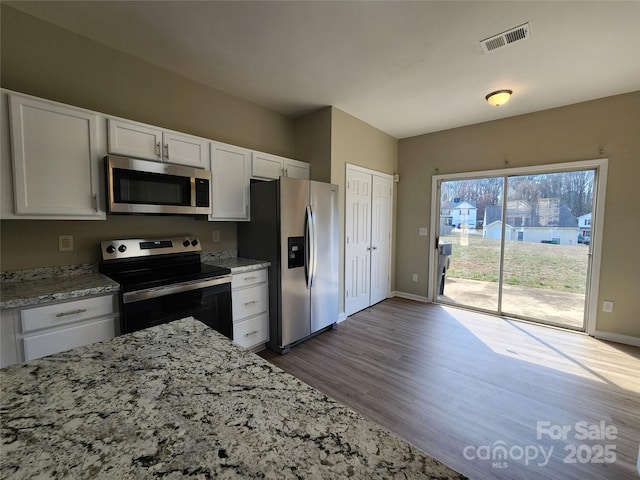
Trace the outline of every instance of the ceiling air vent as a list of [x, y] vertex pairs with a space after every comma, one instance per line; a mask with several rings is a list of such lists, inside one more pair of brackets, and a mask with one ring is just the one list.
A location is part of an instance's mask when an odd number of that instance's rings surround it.
[[514, 43], [530, 38], [530, 28], [529, 23], [525, 23], [525, 24], [515, 27], [506, 31], [483, 40], [480, 43], [482, 49], [484, 53], [489, 53], [493, 51], [507, 46]]

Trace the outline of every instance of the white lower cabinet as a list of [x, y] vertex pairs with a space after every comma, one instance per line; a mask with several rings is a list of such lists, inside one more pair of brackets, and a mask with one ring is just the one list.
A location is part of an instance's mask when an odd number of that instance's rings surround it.
[[96, 342], [107, 340], [115, 336], [118, 316], [118, 301], [116, 295], [110, 294], [28, 308], [2, 311], [2, 366], [38, 358]]
[[0, 369], [20, 362], [19, 357], [20, 358], [17, 346], [15, 322], [16, 309], [4, 309], [0, 311]]
[[232, 280], [233, 339], [235, 343], [246, 348], [260, 350], [269, 339], [268, 295], [267, 268], [233, 275]]

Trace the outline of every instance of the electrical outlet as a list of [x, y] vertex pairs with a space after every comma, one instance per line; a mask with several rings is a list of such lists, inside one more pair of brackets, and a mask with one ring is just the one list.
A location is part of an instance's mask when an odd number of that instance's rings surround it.
[[603, 306], [602, 308], [603, 312], [612, 313], [613, 311], [614, 306], [614, 302], [612, 301], [603, 301]]
[[419, 236], [427, 236], [428, 233], [427, 228], [422, 227], [420, 228], [419, 229]]
[[220, 232], [218, 231], [213, 231], [212, 238], [213, 242], [220, 242]]
[[73, 251], [73, 235], [59, 235], [58, 238], [58, 247], [60, 252], [68, 252]]
[[412, 276], [412, 280], [413, 282], [417, 282], [418, 280], [418, 274], [413, 274]]

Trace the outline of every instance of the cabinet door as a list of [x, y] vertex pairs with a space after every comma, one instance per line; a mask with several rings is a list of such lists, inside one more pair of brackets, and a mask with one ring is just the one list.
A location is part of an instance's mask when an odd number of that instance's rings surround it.
[[0, 368], [1, 368], [21, 362], [20, 354], [17, 348], [16, 338], [15, 319], [14, 314], [15, 310], [11, 309], [6, 309], [0, 310]]
[[110, 339], [115, 336], [115, 317], [110, 317], [97, 319], [65, 328], [34, 335], [26, 336], [23, 339], [25, 361], [49, 355], [93, 343]]
[[143, 159], [161, 161], [162, 157], [162, 130], [150, 126], [128, 122], [116, 119], [109, 119], [108, 124], [108, 149], [109, 153], [133, 157]]
[[284, 159], [284, 176], [295, 178], [304, 179], [310, 179], [310, 165], [307, 163], [295, 160], [289, 159]]
[[10, 143], [9, 98], [6, 92], [0, 92], [0, 219], [10, 219], [14, 213], [14, 208], [12, 164], [11, 147]]
[[98, 114], [52, 102], [43, 101], [17, 95], [10, 95], [10, 112], [15, 210], [16, 215], [62, 217], [78, 219], [103, 219], [106, 215], [98, 209], [99, 172], [98, 145]]
[[269, 339], [269, 333], [268, 317], [267, 313], [248, 319], [233, 325], [233, 335], [235, 343], [245, 348], [252, 348], [264, 345]]
[[251, 157], [251, 151], [242, 148], [213, 142], [211, 146], [211, 167], [212, 181], [211, 185], [212, 207], [212, 213], [209, 217], [210, 220], [249, 220], [249, 192]]
[[165, 132], [163, 136], [163, 149], [164, 161], [166, 162], [206, 169], [209, 165], [209, 142], [200, 138], [173, 132]]
[[257, 178], [272, 179], [278, 179], [283, 173], [283, 158], [274, 155], [258, 152], [253, 152], [252, 159], [252, 176]]

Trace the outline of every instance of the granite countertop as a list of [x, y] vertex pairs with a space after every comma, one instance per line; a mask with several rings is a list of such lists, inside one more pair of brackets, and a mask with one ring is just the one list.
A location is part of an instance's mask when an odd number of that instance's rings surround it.
[[0, 285], [0, 308], [6, 309], [36, 305], [47, 302], [72, 299], [85, 296], [111, 293], [119, 291], [119, 285], [112, 280], [96, 271], [95, 266], [84, 265], [69, 267], [56, 267], [45, 269], [36, 269], [17, 272], [4, 273]]
[[[0, 277], [0, 309], [6, 309], [32, 306], [48, 302], [66, 300], [92, 295], [107, 294], [119, 291], [119, 286], [116, 282], [97, 272], [97, 265], [86, 264], [55, 267], [49, 267], [11, 272], [3, 272]], [[233, 274], [243, 273], [270, 267], [270, 263], [265, 261], [241, 258], [229, 256], [229, 252], [202, 253], [202, 262], [213, 265], [230, 268]]]
[[203, 263], [211, 264], [212, 265], [231, 269], [232, 274], [237, 274], [267, 268], [271, 265], [268, 261], [249, 259], [239, 257], [221, 258], [211, 258], [206, 255], [208, 254], [203, 254], [202, 259]]
[[313, 479], [362, 478], [416, 478], [459, 479], [461, 475], [343, 405], [327, 397], [259, 357], [234, 345], [231, 341], [191, 317], [102, 342], [2, 369], [0, 377], [2, 426], [1, 435], [0, 477], [4, 479], [62, 478], [110, 479], [181, 478], [302, 478]]

